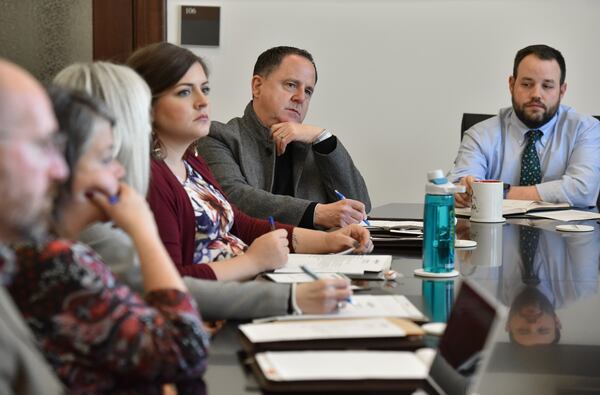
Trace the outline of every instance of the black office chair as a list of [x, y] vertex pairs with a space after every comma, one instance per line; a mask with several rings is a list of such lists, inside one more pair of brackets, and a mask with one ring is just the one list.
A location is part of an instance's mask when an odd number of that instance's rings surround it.
[[485, 120], [490, 118], [494, 116], [493, 114], [485, 114], [467, 113], [463, 113], [461, 124], [461, 142], [465, 131], [472, 127], [474, 125]]
[[[487, 114], [463, 113], [461, 124], [461, 142], [465, 131], [474, 125], [485, 120], [490, 118], [495, 115]], [[596, 207], [600, 210], [600, 194], [598, 195]], [[594, 117], [600, 121], [600, 115], [594, 115]]]

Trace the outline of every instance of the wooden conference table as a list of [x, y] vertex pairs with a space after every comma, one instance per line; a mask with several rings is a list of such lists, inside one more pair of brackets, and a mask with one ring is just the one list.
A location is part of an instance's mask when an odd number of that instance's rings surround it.
[[[506, 224], [478, 224], [462, 219], [457, 224], [458, 238], [476, 240], [479, 246], [473, 250], [457, 250], [455, 262], [461, 276], [448, 280], [430, 280], [414, 277], [413, 270], [422, 266], [419, 249], [376, 249], [375, 253], [393, 255], [392, 268], [403, 275], [394, 282], [382, 281], [369, 281], [370, 293], [384, 294], [395, 293], [405, 295], [434, 322], [448, 319], [459, 278], [467, 277], [485, 287], [495, 299], [512, 310], [506, 328], [494, 341], [490, 363], [483, 373], [480, 394], [600, 394], [600, 297], [598, 293], [600, 254], [600, 229], [596, 221], [578, 222], [594, 226], [594, 231], [585, 233], [567, 233], [554, 230], [558, 221], [520, 218], [507, 220]], [[239, 356], [240, 346], [236, 331], [237, 322], [230, 322], [213, 339], [210, 352], [209, 365], [205, 379], [208, 394], [256, 394], [260, 392], [251, 374], [247, 374]], [[369, 215], [376, 218], [420, 219], [423, 205], [394, 203], [376, 208]], [[525, 268], [523, 254], [533, 255], [532, 265]], [[525, 233], [529, 235], [528, 251], [521, 241]]]

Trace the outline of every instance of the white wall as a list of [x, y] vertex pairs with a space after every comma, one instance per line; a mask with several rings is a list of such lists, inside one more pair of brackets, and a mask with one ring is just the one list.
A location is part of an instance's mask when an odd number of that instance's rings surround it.
[[516, 51], [529, 44], [545, 43], [560, 49], [566, 59], [568, 90], [564, 102], [585, 113], [600, 114], [600, 1], [588, 0], [387, 0], [224, 0], [220, 1], [168, 0], [168, 41], [180, 43], [180, 5], [217, 5], [221, 7], [221, 42], [219, 47], [190, 47], [207, 60], [211, 71], [213, 119], [224, 121], [241, 114], [250, 97], [250, 77], [258, 53], [274, 45], [290, 45], [308, 49], [315, 57], [320, 79], [305, 122], [327, 127], [339, 136], [351, 153], [367, 182], [374, 206], [394, 201], [421, 202], [426, 171], [436, 168], [450, 169], [459, 144], [459, 127], [462, 112], [496, 113], [499, 108], [510, 104], [507, 83]]

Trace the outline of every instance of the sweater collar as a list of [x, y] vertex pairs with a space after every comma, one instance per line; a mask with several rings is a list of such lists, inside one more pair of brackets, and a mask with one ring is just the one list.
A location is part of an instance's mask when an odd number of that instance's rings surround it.
[[245, 109], [243, 119], [249, 125], [248, 130], [250, 130], [261, 140], [268, 144], [272, 144], [271, 133], [270, 128], [266, 127], [259, 119], [253, 108], [253, 101], [251, 100], [247, 105]]

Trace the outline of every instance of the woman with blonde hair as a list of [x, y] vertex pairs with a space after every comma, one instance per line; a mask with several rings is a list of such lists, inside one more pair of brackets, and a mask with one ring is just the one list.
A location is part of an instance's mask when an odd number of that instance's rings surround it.
[[[123, 167], [113, 158], [112, 115], [100, 101], [80, 92], [73, 92], [63, 89], [53, 89], [51, 96], [59, 127], [66, 138], [65, 158], [70, 170], [68, 181], [58, 188], [58, 196], [54, 207], [53, 236], [42, 242], [34, 242], [14, 247], [18, 270], [7, 288], [36, 338], [38, 345], [63, 382], [73, 394], [130, 393], [160, 394], [163, 384], [176, 383], [181, 390], [199, 384], [206, 366], [208, 338], [193, 300], [160, 240], [155, 222], [144, 198], [120, 180], [123, 175]], [[144, 298], [115, 279], [100, 257], [86, 245], [74, 241], [82, 230], [94, 222], [110, 219], [128, 234], [138, 252], [143, 281]]]

